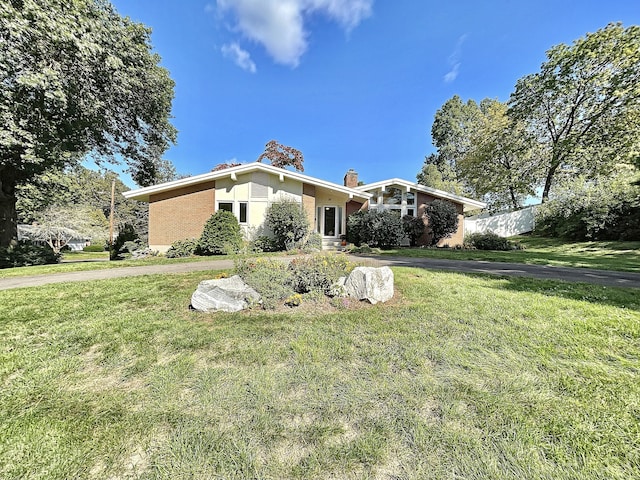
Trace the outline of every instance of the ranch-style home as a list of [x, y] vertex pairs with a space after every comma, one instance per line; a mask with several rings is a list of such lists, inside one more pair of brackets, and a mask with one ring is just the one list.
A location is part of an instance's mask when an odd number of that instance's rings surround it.
[[124, 193], [124, 197], [149, 203], [149, 247], [164, 253], [175, 240], [200, 237], [205, 223], [216, 210], [228, 210], [236, 216], [247, 238], [266, 233], [263, 226], [266, 210], [271, 203], [285, 198], [295, 200], [302, 205], [315, 231], [321, 234], [325, 245], [333, 245], [346, 231], [346, 216], [362, 209], [392, 209], [403, 215], [422, 216], [427, 205], [435, 199], [446, 199], [457, 207], [459, 218], [458, 232], [440, 242], [452, 246], [461, 244], [463, 240], [464, 224], [463, 212], [484, 208], [484, 203], [396, 178], [358, 186], [358, 174], [351, 169], [345, 174], [343, 186], [293, 171], [258, 162], [254, 162], [130, 191]]

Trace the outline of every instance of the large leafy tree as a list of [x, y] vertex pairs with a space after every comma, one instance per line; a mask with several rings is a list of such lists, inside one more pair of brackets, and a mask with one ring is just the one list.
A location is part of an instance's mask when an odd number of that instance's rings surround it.
[[258, 157], [257, 161], [261, 163], [263, 159], [268, 159], [272, 165], [280, 168], [284, 168], [287, 166], [293, 166], [297, 171], [302, 172], [305, 170], [303, 165], [304, 159], [302, 152], [292, 147], [281, 144], [275, 140], [270, 140], [265, 146], [265, 151]]
[[25, 184], [44, 172], [64, 168], [89, 153], [99, 162], [125, 160], [136, 183], [143, 186], [153, 183], [158, 162], [162, 154], [175, 139], [176, 131], [169, 122], [174, 84], [167, 71], [159, 65], [160, 57], [152, 52], [149, 28], [120, 16], [106, 0], [8, 0], [0, 3], [0, 125], [0, 246], [8, 245], [16, 235], [16, 186]]
[[561, 43], [547, 51], [547, 60], [542, 64], [540, 72], [523, 77], [518, 82], [510, 100], [510, 114], [513, 118], [524, 121], [543, 147], [539, 160], [543, 173], [543, 202], [548, 199], [555, 178], [560, 173], [595, 175], [613, 170], [620, 163], [638, 161], [640, 136], [640, 26], [624, 27], [620, 24], [611, 24], [602, 29], [578, 39], [570, 46]]

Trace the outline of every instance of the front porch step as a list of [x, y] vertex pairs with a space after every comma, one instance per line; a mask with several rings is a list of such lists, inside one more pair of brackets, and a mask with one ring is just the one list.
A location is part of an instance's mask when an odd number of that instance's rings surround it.
[[322, 242], [322, 248], [323, 250], [334, 251], [339, 251], [343, 249], [344, 248], [341, 244], [341, 240], [337, 239], [323, 239]]

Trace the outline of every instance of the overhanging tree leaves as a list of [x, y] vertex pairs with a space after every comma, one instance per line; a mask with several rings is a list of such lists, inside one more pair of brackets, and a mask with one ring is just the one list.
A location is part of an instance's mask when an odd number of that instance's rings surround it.
[[304, 168], [303, 164], [304, 160], [302, 152], [292, 147], [281, 144], [275, 140], [271, 140], [266, 144], [264, 152], [258, 157], [257, 161], [261, 163], [263, 159], [268, 159], [273, 166], [281, 168], [288, 166], [293, 166], [298, 172], [304, 172]]
[[527, 123], [544, 148], [540, 161], [544, 170], [542, 199], [547, 201], [555, 176], [564, 170], [573, 173], [595, 174], [613, 170], [617, 163], [637, 161], [640, 149], [640, 26], [624, 27], [620, 24], [611, 24], [606, 27], [577, 40], [570, 46], [560, 44], [550, 49], [539, 73], [528, 75], [519, 80], [510, 100], [510, 115]]
[[101, 0], [23, 0], [0, 3], [0, 123], [2, 127], [0, 135], [0, 246], [9, 244], [16, 236], [15, 188], [51, 169], [62, 169], [83, 155], [90, 154], [98, 161], [125, 159], [136, 183], [143, 186], [153, 183], [157, 163], [162, 154], [175, 139], [176, 131], [169, 122], [174, 84], [165, 68], [159, 67], [160, 57], [151, 51], [150, 29], [118, 15], [108, 2]]

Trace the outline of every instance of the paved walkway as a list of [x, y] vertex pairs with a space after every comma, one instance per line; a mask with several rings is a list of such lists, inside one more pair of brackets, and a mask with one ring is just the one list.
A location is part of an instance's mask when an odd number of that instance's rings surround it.
[[[500, 276], [513, 276], [587, 283], [609, 286], [640, 288], [640, 274], [581, 268], [574, 268], [481, 261], [449, 260], [384, 256], [373, 256], [360, 255], [351, 257], [355, 260], [370, 266], [404, 266], [447, 271], [488, 274]], [[233, 268], [233, 260], [218, 259], [217, 260], [159, 265], [148, 265], [43, 275], [0, 279], [0, 290], [38, 286], [55, 283], [76, 282], [146, 275], [181, 273], [210, 270], [224, 270]], [[293, 257], [272, 257], [289, 262]]]

